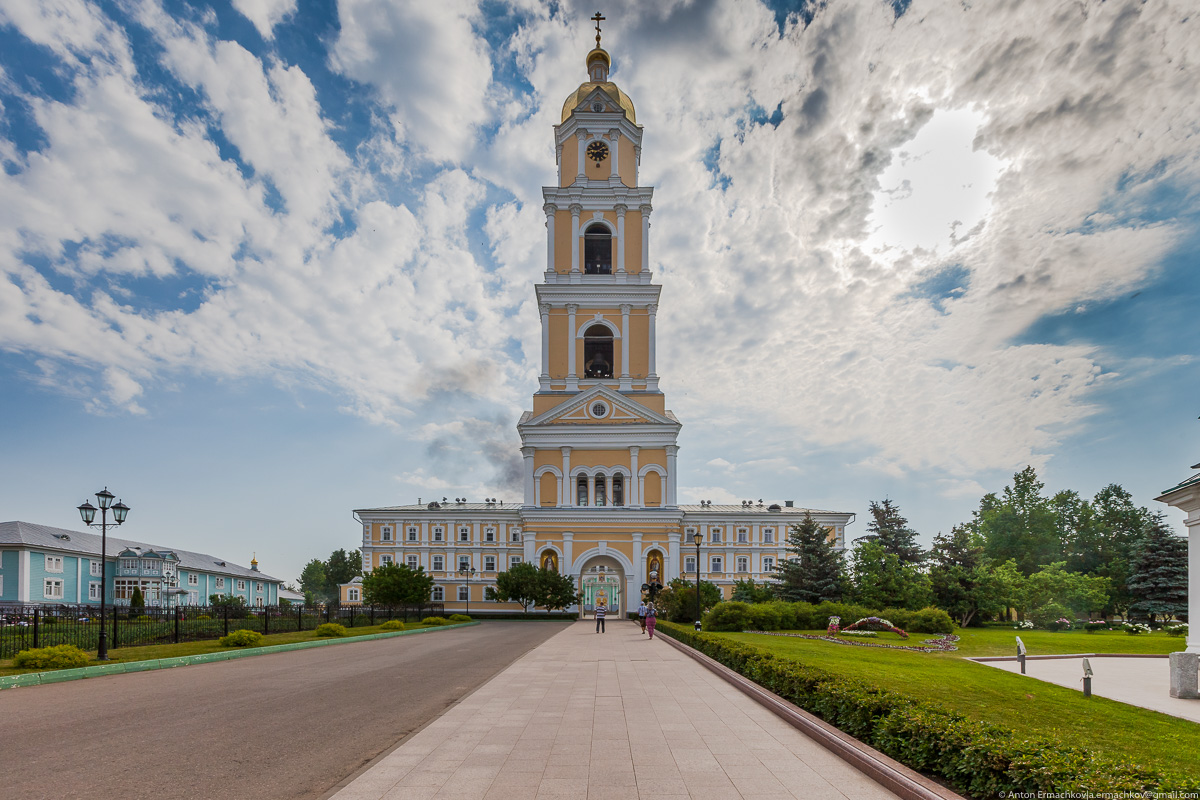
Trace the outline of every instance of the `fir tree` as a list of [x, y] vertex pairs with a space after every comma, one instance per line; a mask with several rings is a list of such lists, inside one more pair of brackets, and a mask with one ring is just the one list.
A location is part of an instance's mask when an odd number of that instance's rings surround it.
[[1187, 613], [1188, 548], [1186, 539], [1174, 535], [1160, 513], [1146, 523], [1141, 540], [1135, 549], [1130, 564], [1129, 591], [1133, 599], [1129, 611], [1135, 615], [1148, 617], [1152, 622], [1158, 617], [1164, 620]]
[[902, 565], [917, 565], [925, 561], [926, 555], [916, 540], [917, 533], [909, 527], [907, 519], [902, 516], [898, 507], [886, 498], [881, 503], [871, 502], [869, 508], [872, 518], [867, 527], [867, 534], [858, 538], [855, 542], [875, 542], [881, 545], [886, 553], [895, 555]]
[[793, 602], [800, 601], [813, 603], [841, 600], [844, 583], [844, 569], [842, 553], [834, 549], [829, 536], [829, 531], [806, 514], [803, 522], [790, 526], [786, 547], [789, 556], [782, 560], [775, 569], [779, 580], [773, 588], [780, 599]]

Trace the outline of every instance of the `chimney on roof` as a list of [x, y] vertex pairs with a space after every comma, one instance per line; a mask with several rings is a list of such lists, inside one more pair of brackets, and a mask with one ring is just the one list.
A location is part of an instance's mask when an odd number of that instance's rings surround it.
[[792, 508], [794, 504], [792, 500], [786, 500], [785, 502], [785, 506], [789, 508]]

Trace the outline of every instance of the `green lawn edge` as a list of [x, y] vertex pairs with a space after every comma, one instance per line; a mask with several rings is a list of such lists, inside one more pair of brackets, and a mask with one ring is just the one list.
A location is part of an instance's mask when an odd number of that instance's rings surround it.
[[230, 649], [203, 654], [94, 665], [80, 668], [27, 673], [0, 677], [0, 690], [56, 683], [112, 675], [172, 668], [196, 664], [216, 662], [333, 645], [392, 638], [479, 625], [479, 620], [442, 626], [433, 626], [410, 630], [346, 636], [256, 647]]

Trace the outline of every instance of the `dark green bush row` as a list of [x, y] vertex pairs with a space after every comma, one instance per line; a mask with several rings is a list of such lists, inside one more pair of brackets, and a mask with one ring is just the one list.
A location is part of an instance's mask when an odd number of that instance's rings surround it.
[[716, 604], [705, 616], [702, 627], [707, 631], [777, 630], [812, 630], [825, 629], [831, 616], [839, 616], [843, 627], [865, 617], [874, 616], [885, 618], [903, 630], [912, 633], [948, 634], [954, 631], [953, 622], [945, 611], [931, 607], [915, 611], [904, 609], [886, 609], [879, 611], [844, 603], [826, 602], [817, 605], [801, 602], [789, 603], [781, 601], [753, 604], [728, 601]]
[[1002, 792], [1194, 792], [1200, 789], [1200, 779], [1167, 775], [1132, 763], [1102, 758], [1087, 750], [1053, 737], [1022, 738], [1011, 730], [976, 721], [933, 704], [922, 703], [861, 681], [785, 659], [750, 645], [703, 633], [698, 634], [681, 625], [660, 621], [658, 630], [692, 647], [915, 770], [945, 780], [960, 792], [972, 798], [995, 798]]

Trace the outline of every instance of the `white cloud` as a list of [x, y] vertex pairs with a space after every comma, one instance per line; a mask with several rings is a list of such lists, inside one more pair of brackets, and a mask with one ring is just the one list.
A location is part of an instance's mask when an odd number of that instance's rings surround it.
[[282, 20], [296, 11], [297, 5], [297, 0], [232, 0], [234, 8], [252, 22], [263, 38], [268, 40], [273, 39], [274, 34], [273, 30]]

